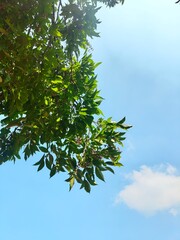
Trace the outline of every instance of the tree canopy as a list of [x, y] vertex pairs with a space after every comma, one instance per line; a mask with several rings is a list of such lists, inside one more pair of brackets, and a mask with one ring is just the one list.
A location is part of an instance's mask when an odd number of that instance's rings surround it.
[[120, 161], [122, 141], [125, 139], [124, 135], [129, 126], [125, 124], [125, 117], [116, 123], [111, 118], [105, 119], [99, 105], [102, 100], [97, 85], [97, 77], [94, 71], [99, 64], [92, 60], [90, 39], [99, 36], [97, 32], [97, 26], [100, 22], [95, 15], [103, 3], [110, 8], [125, 0], [71, 0], [67, 1], [55, 0], [2, 0], [0, 4], [0, 113], [1, 117], [0, 144], [0, 164], [10, 161], [15, 161], [22, 157], [26, 160], [37, 152], [41, 152], [41, 157], [35, 164], [38, 172], [46, 166], [50, 172], [50, 177], [59, 172], [67, 172], [69, 176], [66, 180], [69, 184], [71, 189], [76, 181], [89, 193], [92, 185], [96, 185], [96, 177], [104, 181], [103, 171], [115, 172], [111, 166], [122, 166]]

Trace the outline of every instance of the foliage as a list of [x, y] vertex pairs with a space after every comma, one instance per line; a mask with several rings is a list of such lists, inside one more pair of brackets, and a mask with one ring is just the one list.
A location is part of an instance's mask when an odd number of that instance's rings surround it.
[[111, 166], [121, 166], [119, 146], [125, 138], [120, 129], [128, 130], [129, 126], [124, 125], [125, 118], [118, 122], [114, 122], [111, 118], [105, 120], [99, 106], [102, 100], [98, 92], [95, 70], [98, 65], [91, 59], [89, 39], [99, 35], [96, 30], [99, 21], [96, 17], [96, 13], [99, 9], [98, 2], [102, 2], [110, 7], [124, 0], [102, 0], [98, 1], [70, 0], [66, 3], [56, 0], [2, 0], [0, 5], [0, 114], [2, 118], [1, 122], [0, 143], [0, 164], [10, 160], [16, 161], [21, 155], [26, 160], [37, 152], [41, 152], [42, 158], [35, 164], [39, 171], [45, 166], [50, 170], [50, 177], [59, 172], [68, 172], [69, 176], [67, 180], [71, 189], [76, 181], [88, 192], [90, 192], [90, 186], [96, 184], [95, 176], [104, 181], [103, 171], [114, 172]]

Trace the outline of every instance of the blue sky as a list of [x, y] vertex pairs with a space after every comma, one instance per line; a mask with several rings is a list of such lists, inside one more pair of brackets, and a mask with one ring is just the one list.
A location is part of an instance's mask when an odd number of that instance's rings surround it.
[[101, 94], [105, 99], [102, 105], [106, 117], [112, 116], [117, 121], [126, 115], [127, 123], [134, 125], [128, 132], [122, 156], [123, 168], [116, 169], [116, 175], [106, 173], [106, 183], [101, 182], [88, 194], [76, 187], [70, 192], [62, 174], [49, 179], [47, 170], [36, 173], [36, 168], [31, 165], [36, 161], [37, 156], [27, 162], [19, 161], [15, 164], [7, 163], [0, 167], [0, 239], [5, 240], [47, 240], [51, 239], [106, 240], [116, 239], [131, 240], [150, 240], [154, 239], [163, 240], [180, 240], [180, 143], [179, 139], [180, 133], [180, 69], [179, 65], [180, 61], [180, 5], [174, 4], [173, 0], [126, 0], [124, 5], [111, 9], [103, 8], [98, 15], [102, 22], [98, 29], [101, 33], [101, 38], [95, 39], [92, 43], [94, 58], [102, 63], [97, 70]]

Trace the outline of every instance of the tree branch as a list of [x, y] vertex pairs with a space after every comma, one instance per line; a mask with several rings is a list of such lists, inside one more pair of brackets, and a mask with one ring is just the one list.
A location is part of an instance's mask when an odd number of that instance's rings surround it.
[[57, 11], [56, 22], [58, 19], [59, 14], [60, 10], [60, 6], [62, 8], [63, 7], [62, 2], [63, 1], [59, 0], [59, 2]]

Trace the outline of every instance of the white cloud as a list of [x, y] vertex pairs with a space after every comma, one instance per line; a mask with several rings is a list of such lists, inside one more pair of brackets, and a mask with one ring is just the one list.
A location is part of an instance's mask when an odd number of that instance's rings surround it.
[[167, 211], [174, 216], [180, 214], [180, 176], [176, 174], [177, 170], [171, 165], [161, 165], [155, 168], [151, 168], [147, 166], [141, 166], [140, 171], [134, 171], [126, 177], [131, 180], [131, 184], [127, 185], [118, 195], [115, 201], [117, 204], [121, 202], [125, 203], [129, 208], [134, 209], [144, 214], [149, 215], [154, 214], [159, 211]]

